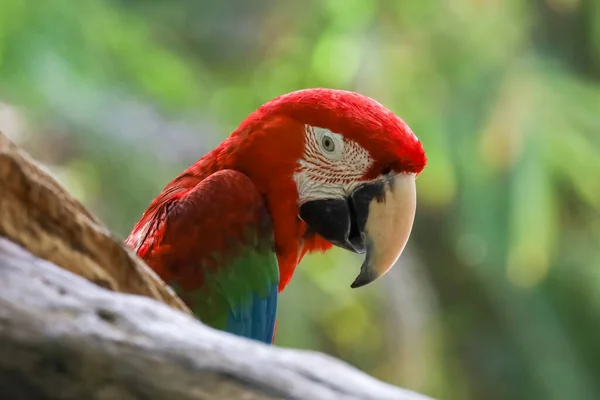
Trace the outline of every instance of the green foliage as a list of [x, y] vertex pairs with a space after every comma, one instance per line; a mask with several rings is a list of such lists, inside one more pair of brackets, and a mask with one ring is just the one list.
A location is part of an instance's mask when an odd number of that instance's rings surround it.
[[[361, 260], [342, 251], [308, 257], [281, 298], [277, 344], [326, 351], [388, 381], [444, 399], [588, 399], [600, 397], [600, 340], [600, 147], [600, 3], [594, 0], [470, 1], [433, 2], [382, 0], [331, 0], [300, 3], [263, 0], [218, 2], [185, 0], [161, 1], [50, 0], [33, 4], [25, 0], [0, 0], [0, 99], [25, 111], [32, 128], [30, 136], [15, 136], [36, 157], [49, 164], [64, 182], [114, 229], [124, 237], [147, 205], [171, 177], [203, 154], [189, 154], [189, 148], [210, 149], [261, 103], [280, 94], [304, 87], [327, 86], [359, 91], [379, 100], [406, 120], [423, 142], [430, 162], [419, 178], [419, 210], [408, 252], [386, 277], [362, 290], [349, 289]], [[143, 103], [164, 121], [185, 121], [195, 127], [191, 143], [182, 133], [154, 132], [155, 122], [145, 114], [120, 121], [122, 101]]]

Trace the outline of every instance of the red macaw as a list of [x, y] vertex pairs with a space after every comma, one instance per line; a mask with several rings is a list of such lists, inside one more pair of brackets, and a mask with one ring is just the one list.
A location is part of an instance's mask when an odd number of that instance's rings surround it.
[[149, 266], [182, 297], [201, 321], [210, 326], [238, 335], [268, 343], [273, 341], [279, 291], [285, 288], [302, 257], [309, 252], [328, 250], [335, 245], [353, 252], [367, 253], [360, 273], [350, 287], [356, 288], [368, 284], [387, 272], [400, 256], [410, 235], [416, 208], [416, 177], [426, 165], [426, 157], [421, 143], [408, 126], [396, 115], [374, 100], [353, 92], [328, 89], [307, 89], [286, 94], [269, 101], [247, 117], [228, 138], [169, 183], [143, 214], [126, 241]]

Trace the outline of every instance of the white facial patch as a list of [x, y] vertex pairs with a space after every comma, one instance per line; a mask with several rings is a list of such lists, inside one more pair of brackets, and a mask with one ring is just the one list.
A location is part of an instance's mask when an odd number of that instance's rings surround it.
[[373, 162], [369, 152], [355, 142], [347, 139], [341, 135], [324, 128], [305, 125], [305, 148], [303, 157], [299, 161], [299, 167], [294, 175], [299, 195], [299, 205], [308, 201], [327, 198], [341, 198], [350, 193], [360, 184], [360, 180], [371, 166]]

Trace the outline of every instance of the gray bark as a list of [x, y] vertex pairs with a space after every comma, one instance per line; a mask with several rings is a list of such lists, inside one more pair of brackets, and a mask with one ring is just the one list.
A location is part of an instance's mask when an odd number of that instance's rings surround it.
[[33, 255], [13, 242], [0, 238], [0, 370], [0, 398], [9, 400], [62, 399], [279, 399], [381, 399], [426, 400], [424, 396], [380, 382], [341, 362], [319, 353], [283, 349], [248, 340], [211, 329], [184, 313], [150, 298], [109, 291]]

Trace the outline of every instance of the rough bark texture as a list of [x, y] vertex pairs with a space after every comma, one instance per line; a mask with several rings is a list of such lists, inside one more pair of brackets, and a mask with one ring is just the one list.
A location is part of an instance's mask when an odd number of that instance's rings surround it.
[[0, 281], [3, 287], [0, 295], [0, 399], [14, 400], [57, 399], [232, 399], [388, 399], [425, 400], [423, 396], [382, 383], [334, 359], [319, 353], [281, 349], [213, 330], [191, 317], [152, 299], [108, 291], [35, 256], [8, 240], [0, 238]]
[[87, 211], [82, 204], [71, 196], [47, 173], [12, 143], [0, 131], [0, 236], [4, 236], [21, 245], [38, 257], [52, 262], [99, 285], [115, 291], [143, 295], [160, 300], [181, 310], [189, 313], [189, 309], [159, 277], [125, 245], [120, 241], [115, 239], [107, 228]]
[[307, 399], [391, 399], [422, 400], [426, 397], [378, 381], [341, 362], [320, 353], [286, 350], [237, 337], [211, 329], [192, 317], [184, 304], [137, 256], [118, 240], [54, 180], [0, 133], [0, 324], [0, 399], [15, 400], [60, 399], [122, 400], [137, 399]]

